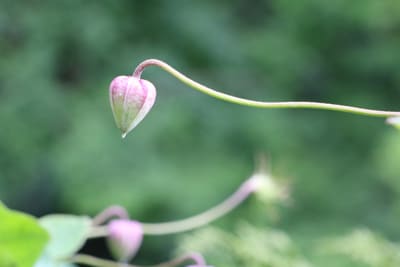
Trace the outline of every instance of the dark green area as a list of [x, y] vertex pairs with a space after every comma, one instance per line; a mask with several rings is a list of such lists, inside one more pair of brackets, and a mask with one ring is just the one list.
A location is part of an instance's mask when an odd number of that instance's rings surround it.
[[[110, 204], [119, 204], [128, 208], [133, 218], [143, 221], [162, 221], [182, 218], [204, 210], [225, 198], [252, 172], [254, 154], [264, 152], [269, 156], [271, 172], [278, 178], [291, 180], [291, 205], [279, 208], [279, 219], [271, 220], [263, 206], [251, 201], [216, 225], [229, 229], [240, 219], [261, 227], [272, 226], [288, 234], [310, 261], [321, 265], [325, 258], [314, 251], [314, 243], [328, 236], [346, 233], [355, 227], [367, 227], [394, 241], [400, 240], [400, 133], [380, 119], [317, 110], [257, 110], [221, 102], [190, 89], [159, 69], [152, 67], [145, 71], [143, 77], [153, 82], [158, 90], [158, 101], [145, 120], [123, 141], [114, 124], [108, 98], [108, 84], [115, 76], [130, 73], [139, 62], [148, 58], [162, 59], [196, 80], [224, 92], [247, 98], [270, 101], [291, 100], [309, 100], [400, 111], [400, 0], [328, 0], [182, 1], [173, 0], [123, 1], [52, 1], [48, 0], [22, 1], [0, 0], [0, 197], [9, 207], [40, 215], [57, 212], [94, 215]], [[139, 256], [143, 262], [154, 262], [168, 258], [174, 238], [153, 237], [146, 240]]]

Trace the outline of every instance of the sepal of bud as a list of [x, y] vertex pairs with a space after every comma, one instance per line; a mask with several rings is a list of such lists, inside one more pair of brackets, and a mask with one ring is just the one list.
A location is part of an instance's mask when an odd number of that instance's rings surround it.
[[255, 195], [262, 201], [267, 204], [280, 203], [285, 202], [289, 197], [290, 190], [288, 185], [281, 182], [271, 175], [268, 169], [266, 156], [263, 154], [259, 154], [256, 158], [256, 169], [252, 175], [248, 180]]
[[107, 226], [108, 232], [107, 243], [112, 254], [118, 261], [126, 262], [132, 259], [136, 254], [141, 245], [143, 238], [143, 231], [142, 227], [140, 223], [136, 221], [121, 219], [111, 221]]
[[267, 203], [273, 203], [285, 201], [288, 197], [289, 193], [289, 189], [287, 185], [281, 183], [274, 178], [267, 172], [255, 172], [251, 178], [250, 178], [253, 183], [255, 193], [258, 198]]
[[118, 76], [112, 80], [109, 90], [110, 103], [115, 121], [117, 126], [122, 132], [122, 137], [124, 137], [142, 121], [154, 104], [156, 97], [156, 90], [154, 86], [151, 82], [131, 76]]

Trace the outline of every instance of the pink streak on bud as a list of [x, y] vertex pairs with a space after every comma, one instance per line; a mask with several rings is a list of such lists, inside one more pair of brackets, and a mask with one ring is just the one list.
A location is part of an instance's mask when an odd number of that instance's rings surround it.
[[121, 220], [112, 220], [108, 225], [108, 244], [111, 251], [116, 259], [126, 262], [133, 258], [140, 247], [143, 239], [143, 232], [141, 224], [136, 221], [119, 219]]
[[155, 102], [156, 96], [156, 90], [153, 84], [148, 81], [136, 78], [132, 76], [118, 76], [111, 82], [109, 90], [110, 94], [110, 102], [115, 121], [118, 128], [121, 129], [123, 137], [140, 123], [150, 110]]

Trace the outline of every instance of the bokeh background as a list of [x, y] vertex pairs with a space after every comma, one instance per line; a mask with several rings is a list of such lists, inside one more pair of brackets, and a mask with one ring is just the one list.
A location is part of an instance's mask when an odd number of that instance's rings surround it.
[[[400, 110], [400, 2], [396, 0], [360, 0], [352, 1], [290, 0], [180, 1], [176, 0], [118, 1], [52, 1], [48, 0], [22, 1], [0, 0], [0, 199], [10, 207], [39, 216], [55, 212], [94, 215], [109, 205], [118, 204], [127, 208], [134, 219], [150, 222], [168, 221], [190, 216], [219, 203], [253, 172], [255, 153], [268, 154], [270, 171], [277, 180], [290, 181], [291, 195], [289, 203], [274, 206], [274, 212], [253, 198], [231, 214], [207, 228], [187, 234], [146, 238], [136, 263], [153, 263], [170, 258], [177, 250], [194, 249], [203, 252], [212, 265], [223, 266], [399, 266], [400, 219], [400, 133], [380, 119], [327, 111], [305, 110], [258, 110], [222, 102], [196, 92], [156, 67], [147, 68], [142, 77], [153, 82], [158, 90], [158, 99], [153, 109], [142, 123], [123, 141], [115, 126], [108, 102], [108, 85], [114, 76], [131, 73], [137, 64], [148, 57], [162, 59], [196, 80], [224, 92], [238, 96], [265, 101], [310, 100], [392, 110]], [[102, 240], [88, 242], [83, 251], [103, 257], [110, 257]]]

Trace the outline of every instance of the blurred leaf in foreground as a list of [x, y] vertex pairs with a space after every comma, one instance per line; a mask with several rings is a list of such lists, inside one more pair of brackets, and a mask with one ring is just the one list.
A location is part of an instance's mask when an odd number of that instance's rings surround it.
[[50, 215], [40, 218], [40, 223], [50, 234], [50, 241], [46, 247], [45, 254], [50, 257], [56, 259], [63, 259], [71, 256], [82, 247], [87, 238], [88, 232], [89, 234], [91, 224], [91, 220], [86, 216], [82, 216], [64, 215], [58, 214], [56, 215]]
[[34, 217], [20, 212], [9, 210], [0, 202], [0, 266], [9, 267], [31, 267], [39, 256], [43, 249], [48, 239], [48, 236], [46, 232], [39, 224]]
[[80, 249], [86, 240], [88, 232], [90, 231], [91, 221], [88, 216], [80, 216], [56, 214], [54, 215], [48, 215], [39, 219], [40, 224], [50, 233], [50, 240], [40, 258], [36, 263], [34, 267], [74, 267], [75, 265], [68, 263], [62, 261], [71, 256]]

